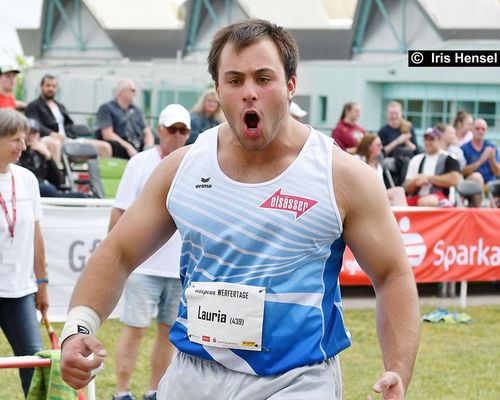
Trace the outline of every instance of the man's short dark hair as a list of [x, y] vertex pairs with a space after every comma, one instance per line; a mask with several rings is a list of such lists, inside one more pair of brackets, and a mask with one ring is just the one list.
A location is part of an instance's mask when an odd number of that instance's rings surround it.
[[299, 52], [297, 42], [291, 33], [281, 27], [262, 19], [251, 19], [234, 23], [219, 30], [215, 35], [212, 41], [210, 51], [207, 59], [208, 63], [208, 72], [211, 74], [213, 81], [218, 82], [218, 67], [221, 53], [226, 44], [231, 43], [237, 52], [258, 41], [265, 38], [271, 39], [276, 45], [284, 66], [287, 81], [293, 76], [295, 76], [299, 57]]
[[44, 86], [42, 85], [44, 84], [46, 80], [54, 80], [57, 78], [53, 75], [49, 74], [45, 74], [42, 78], [41, 81], [40, 86]]

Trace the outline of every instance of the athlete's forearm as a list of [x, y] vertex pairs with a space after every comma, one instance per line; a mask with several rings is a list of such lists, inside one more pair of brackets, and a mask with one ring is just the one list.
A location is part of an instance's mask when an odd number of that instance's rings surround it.
[[417, 290], [411, 271], [388, 277], [376, 288], [377, 298], [377, 329], [385, 367], [386, 371], [394, 371], [400, 375], [406, 390], [410, 381], [418, 347], [419, 339], [420, 321]]

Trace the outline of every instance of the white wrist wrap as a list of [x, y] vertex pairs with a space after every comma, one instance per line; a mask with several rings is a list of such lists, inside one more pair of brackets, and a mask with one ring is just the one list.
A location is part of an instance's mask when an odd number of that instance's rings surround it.
[[96, 311], [89, 307], [85, 306], [76, 306], [68, 311], [67, 319], [60, 337], [60, 345], [70, 336], [77, 334], [81, 334], [94, 335], [101, 324], [100, 318]]

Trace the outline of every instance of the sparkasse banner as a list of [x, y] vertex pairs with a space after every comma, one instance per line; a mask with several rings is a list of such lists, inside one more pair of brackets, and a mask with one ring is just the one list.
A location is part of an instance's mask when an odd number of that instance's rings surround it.
[[[451, 281], [491, 281], [500, 280], [500, 209], [475, 209], [469, 208], [459, 209], [453, 208], [420, 210], [416, 208], [395, 211], [395, 216], [401, 232], [411, 267], [418, 283], [425, 283]], [[340, 280], [342, 285], [367, 285], [371, 283], [356, 261], [351, 251], [347, 249], [344, 257]]]

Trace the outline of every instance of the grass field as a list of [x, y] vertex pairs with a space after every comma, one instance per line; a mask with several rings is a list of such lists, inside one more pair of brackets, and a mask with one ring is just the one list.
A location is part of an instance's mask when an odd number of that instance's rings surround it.
[[[420, 348], [411, 386], [406, 399], [455, 400], [491, 400], [500, 398], [500, 306], [467, 307], [466, 312], [475, 319], [471, 325], [423, 324]], [[374, 327], [374, 310], [346, 310], [345, 319], [353, 337], [353, 346], [342, 353], [341, 360], [342, 365], [345, 400], [366, 399], [366, 395], [370, 393], [371, 387], [383, 369], [377, 340]], [[120, 323], [116, 321], [108, 321], [99, 332], [99, 337], [109, 352], [104, 371], [97, 377], [97, 399], [110, 399], [114, 391], [114, 346], [121, 329]], [[145, 338], [131, 388], [138, 398], [147, 388], [148, 354], [154, 334], [152, 329]], [[21, 400], [22, 396], [17, 370], [0, 370], [0, 399]], [[4, 336], [0, 332], [0, 356], [12, 355]], [[58, 334], [63, 326], [55, 324], [54, 328]], [[422, 314], [433, 310], [430, 308], [423, 308]], [[48, 337], [43, 330], [44, 341]]]

